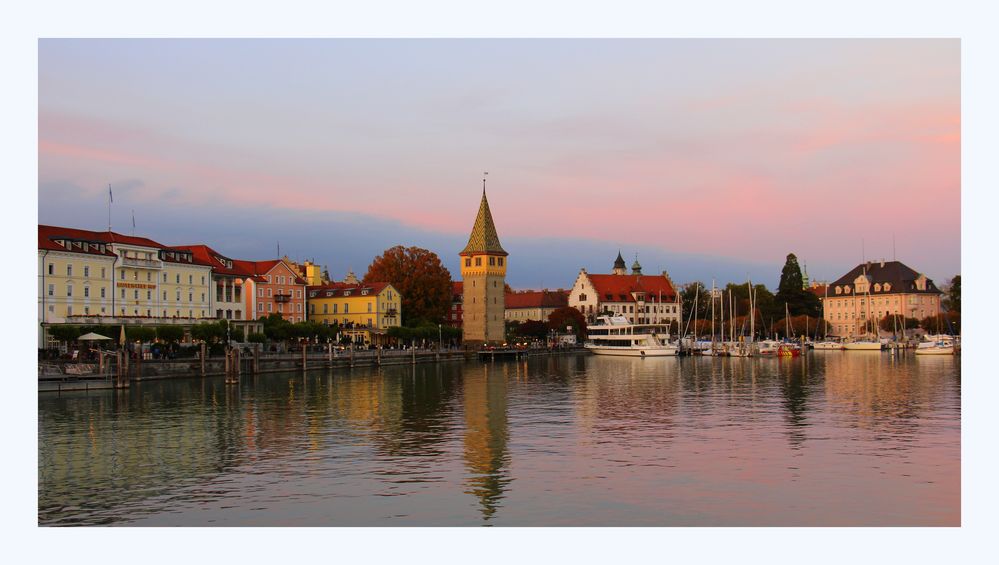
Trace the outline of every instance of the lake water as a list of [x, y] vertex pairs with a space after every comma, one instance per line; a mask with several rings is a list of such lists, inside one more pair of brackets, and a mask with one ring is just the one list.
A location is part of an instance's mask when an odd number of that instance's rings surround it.
[[302, 526], [789, 526], [960, 525], [960, 357], [894, 357], [878, 352], [814, 352], [797, 359], [696, 358], [639, 359], [573, 355], [491, 363], [462, 362], [249, 376], [239, 386], [225, 385], [221, 378], [144, 381], [122, 391], [38, 395], [38, 520], [41, 525]]

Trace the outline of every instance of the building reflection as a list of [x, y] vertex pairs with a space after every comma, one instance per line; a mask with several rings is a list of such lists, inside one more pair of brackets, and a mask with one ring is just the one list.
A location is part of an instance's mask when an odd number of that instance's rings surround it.
[[808, 413], [810, 406], [809, 372], [811, 368], [807, 356], [792, 358], [779, 358], [775, 360], [778, 364], [779, 386], [781, 393], [781, 403], [784, 410], [786, 425], [785, 429], [792, 449], [800, 449], [807, 438], [806, 431], [809, 424], [808, 419]]
[[506, 487], [510, 481], [508, 468], [509, 460], [507, 449], [507, 377], [508, 363], [486, 364], [479, 368], [466, 369], [463, 385], [465, 421], [464, 453], [465, 465], [469, 473], [465, 483], [467, 488], [465, 492], [478, 498], [483, 519], [488, 521], [495, 515]]

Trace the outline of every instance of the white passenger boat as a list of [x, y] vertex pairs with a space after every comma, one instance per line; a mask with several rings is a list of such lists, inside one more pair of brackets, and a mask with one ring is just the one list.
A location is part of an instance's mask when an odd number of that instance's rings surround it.
[[634, 356], [641, 357], [664, 356], [676, 356], [677, 346], [669, 343], [668, 326], [655, 324], [632, 324], [623, 316], [598, 316], [598, 323], [587, 327], [589, 341], [583, 346], [595, 354], [602, 355]]
[[813, 348], [815, 350], [843, 350], [845, 346], [841, 343], [836, 341], [827, 340], [815, 342]]

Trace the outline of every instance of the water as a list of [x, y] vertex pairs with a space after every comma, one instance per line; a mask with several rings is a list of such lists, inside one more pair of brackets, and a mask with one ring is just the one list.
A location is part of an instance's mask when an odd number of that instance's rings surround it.
[[540, 357], [518, 362], [441, 364], [263, 375], [227, 387], [220, 378], [141, 382], [127, 390], [38, 396], [39, 523], [44, 525], [325, 526], [371, 525], [690, 526], [960, 525], [960, 358], [944, 356], [895, 358], [876, 352], [815, 352], [801, 359], [682, 358], [638, 359], [586, 356]]

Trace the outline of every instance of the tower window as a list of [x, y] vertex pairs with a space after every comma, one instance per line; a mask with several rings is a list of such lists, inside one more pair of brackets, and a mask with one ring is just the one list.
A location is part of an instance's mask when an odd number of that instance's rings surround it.
[[495, 257], [491, 256], [489, 258], [489, 265], [491, 266], [495, 266], [496, 264]]
[[[466, 267], [470, 267], [471, 265], [471, 258], [465, 258], [465, 265]], [[50, 273], [51, 275], [51, 272]]]
[[500, 257], [497, 260], [499, 266], [503, 266], [504, 262], [504, 258]]
[[481, 266], [482, 264], [482, 258], [480, 257], [475, 257], [475, 266]]

